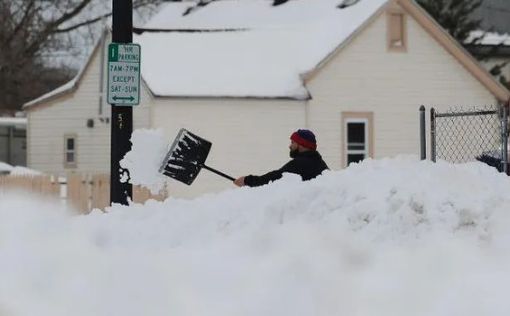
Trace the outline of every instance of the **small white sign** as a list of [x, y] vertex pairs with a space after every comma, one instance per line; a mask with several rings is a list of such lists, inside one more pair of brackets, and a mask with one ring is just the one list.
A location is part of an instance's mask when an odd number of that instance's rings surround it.
[[108, 76], [107, 99], [109, 104], [120, 106], [129, 106], [138, 105], [140, 100], [140, 45], [136, 44], [129, 44], [111, 43], [108, 48]]

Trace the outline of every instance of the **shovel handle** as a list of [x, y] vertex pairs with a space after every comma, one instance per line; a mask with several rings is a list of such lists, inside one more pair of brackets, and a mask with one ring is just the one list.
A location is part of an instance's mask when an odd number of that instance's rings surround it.
[[210, 167], [205, 165], [202, 165], [203, 168], [208, 170], [232, 181], [235, 181], [236, 179], [228, 175]]

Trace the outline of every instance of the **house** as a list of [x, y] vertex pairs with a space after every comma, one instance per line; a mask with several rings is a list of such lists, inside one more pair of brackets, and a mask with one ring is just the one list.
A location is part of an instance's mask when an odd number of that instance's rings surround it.
[[0, 161], [9, 165], [26, 166], [26, 133], [27, 119], [22, 117], [0, 117]]
[[[182, 126], [213, 142], [207, 164], [232, 175], [259, 174], [278, 167], [288, 161], [289, 134], [298, 128], [310, 128], [317, 134], [318, 149], [333, 170], [368, 157], [379, 158], [403, 154], [419, 154], [419, 105], [434, 106], [439, 110], [455, 105], [487, 105], [509, 100], [510, 92], [498, 82], [418, 5], [413, 0], [381, 0], [361, 1], [342, 7], [342, 0], [292, 0], [276, 7], [268, 0], [223, 0], [212, 2], [187, 14], [189, 2], [170, 2], [143, 28], [136, 29], [135, 41], [142, 46], [142, 87], [141, 104], [134, 109], [134, 128], [162, 128], [170, 143]], [[85, 66], [75, 79], [64, 86], [24, 105], [28, 115], [28, 165], [32, 168], [49, 172], [109, 172], [109, 105], [105, 104], [105, 44], [109, 38], [106, 32]], [[192, 196], [231, 187], [231, 182], [203, 170], [191, 188], [171, 180], [170, 189], [175, 196]]]

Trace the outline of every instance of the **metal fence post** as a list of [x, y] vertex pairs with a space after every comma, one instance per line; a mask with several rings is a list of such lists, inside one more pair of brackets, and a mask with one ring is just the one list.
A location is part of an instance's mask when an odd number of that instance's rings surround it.
[[10, 126], [8, 127], [7, 128], [8, 132], [7, 139], [7, 162], [8, 164], [12, 164], [14, 165], [13, 153], [14, 133], [14, 126]]
[[420, 112], [420, 159], [425, 161], [426, 157], [426, 138], [425, 111], [425, 107], [422, 105], [419, 110]]
[[506, 174], [508, 175], [508, 137], [508, 109], [507, 105], [503, 105], [502, 108], [501, 123], [501, 127], [502, 151], [502, 171]]
[[431, 127], [431, 132], [430, 130], [431, 136], [431, 160], [434, 162], [436, 162], [436, 132], [435, 109], [433, 108], [432, 107], [430, 111]]

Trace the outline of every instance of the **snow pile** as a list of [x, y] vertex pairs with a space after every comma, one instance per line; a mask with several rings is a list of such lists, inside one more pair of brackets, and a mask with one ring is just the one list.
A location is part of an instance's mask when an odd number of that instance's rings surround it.
[[0, 174], [7, 174], [11, 172], [14, 167], [9, 164], [0, 161]]
[[42, 175], [43, 173], [39, 171], [25, 167], [21, 166], [16, 166], [11, 170], [10, 175], [19, 176], [33, 176]]
[[510, 307], [506, 292], [510, 277], [510, 215], [510, 179], [481, 163], [458, 165], [417, 161], [413, 156], [373, 161], [369, 160], [342, 171], [327, 173], [312, 181], [302, 183], [296, 175], [287, 175], [279, 181], [259, 188], [237, 188], [191, 200], [169, 199], [163, 202], [149, 201], [144, 205], [114, 206], [106, 214], [96, 211], [87, 216], [72, 217], [55, 204], [0, 191], [0, 315], [387, 315], [506, 315]]
[[20, 166], [12, 166], [6, 163], [0, 161], [0, 174], [7, 174], [17, 176], [36, 175], [40, 175], [43, 174], [39, 171], [34, 170], [26, 167]]
[[133, 132], [130, 140], [132, 144], [132, 149], [124, 157], [120, 162], [121, 167], [129, 170], [130, 183], [136, 185], [142, 185], [150, 190], [153, 194], [157, 194], [164, 188], [166, 177], [159, 173], [158, 170], [162, 163], [168, 149], [167, 140], [165, 140], [162, 130], [144, 129], [138, 129]]

